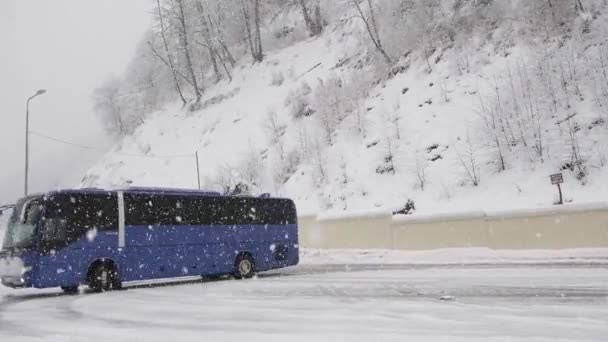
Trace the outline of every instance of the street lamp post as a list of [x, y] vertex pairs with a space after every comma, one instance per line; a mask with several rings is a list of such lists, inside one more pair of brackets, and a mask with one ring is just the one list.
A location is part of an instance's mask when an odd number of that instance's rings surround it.
[[46, 90], [42, 89], [37, 91], [34, 95], [28, 98], [26, 102], [26, 115], [25, 138], [25, 159], [24, 192], [24, 196], [28, 196], [28, 185], [29, 163], [29, 102], [37, 96], [45, 94]]

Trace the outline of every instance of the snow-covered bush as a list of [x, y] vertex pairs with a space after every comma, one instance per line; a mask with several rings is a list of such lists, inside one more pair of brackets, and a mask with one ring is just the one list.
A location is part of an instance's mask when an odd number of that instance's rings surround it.
[[279, 87], [280, 86], [284, 83], [285, 79], [283, 73], [280, 71], [274, 71], [272, 75], [271, 86]]
[[301, 154], [298, 150], [293, 150], [286, 154], [286, 157], [282, 160], [277, 161], [275, 170], [273, 174], [273, 180], [275, 184], [275, 187], [279, 187], [285, 184], [297, 170], [300, 165], [301, 161]]
[[307, 82], [301, 82], [295, 89], [290, 92], [285, 100], [285, 106], [287, 107], [290, 114], [293, 118], [299, 118], [311, 116], [315, 111], [311, 108], [310, 103], [311, 101], [310, 96], [312, 92], [312, 89]]

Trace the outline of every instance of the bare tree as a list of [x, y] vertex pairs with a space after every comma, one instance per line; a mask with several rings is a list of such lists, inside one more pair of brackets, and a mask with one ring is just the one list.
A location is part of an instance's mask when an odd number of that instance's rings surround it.
[[323, 19], [320, 10], [320, 6], [318, 2], [314, 4], [314, 18], [313, 18], [309, 9], [306, 4], [306, 0], [299, 0], [303, 15], [306, 26], [311, 36], [317, 36], [321, 34], [323, 30]]
[[166, 65], [171, 69], [173, 79], [175, 88], [183, 104], [186, 105], [187, 103], [182, 91], [178, 78], [178, 72], [173, 60], [173, 56], [171, 54], [167, 40], [167, 33], [161, 6], [160, 0], [157, 0], [157, 8], [158, 18], [160, 26], [160, 34], [163, 44], [165, 50], [166, 56], [164, 57], [157, 52], [151, 42], [147, 42], [149, 46], [155, 55]]
[[278, 193], [281, 187], [293, 176], [297, 169], [300, 164], [302, 156], [300, 151], [296, 150], [292, 150], [286, 154], [285, 158], [273, 164], [275, 168], [272, 176], [275, 189]]
[[348, 94], [348, 99], [351, 103], [347, 106], [352, 110], [355, 115], [357, 133], [363, 137], [365, 137], [367, 133], [366, 126], [367, 126], [366, 113], [364, 106], [366, 100], [369, 96], [369, 91], [371, 87], [371, 82], [366, 76], [355, 73], [347, 84], [345, 93]]
[[585, 10], [581, 1], [582, 0], [574, 0], [575, 6], [575, 10], [577, 13], [580, 12], [584, 13], [585, 11]]
[[102, 116], [103, 122], [105, 123], [108, 130], [121, 136], [125, 136], [128, 132], [123, 114], [121, 103], [121, 94], [120, 90], [121, 84], [121, 80], [117, 78], [111, 78], [102, 85], [94, 90], [93, 95], [94, 108], [97, 113]]
[[222, 10], [218, 9], [215, 17], [210, 15], [208, 16], [211, 29], [217, 41], [221, 48], [222, 54], [220, 55], [224, 58], [221, 59], [229, 62], [232, 68], [236, 65], [236, 61], [229, 49], [222, 26], [222, 22], [224, 18]]
[[250, 190], [259, 190], [262, 184], [263, 166], [260, 157], [259, 151], [255, 147], [251, 141], [248, 146], [250, 146], [244, 157], [238, 165], [237, 169], [242, 183], [246, 184]]
[[461, 165], [466, 174], [467, 178], [475, 187], [480, 184], [480, 180], [479, 169], [477, 163], [476, 151], [473, 145], [473, 143], [468, 133], [467, 134], [466, 143], [464, 151], [460, 151], [455, 145], [456, 154]]
[[427, 182], [426, 170], [428, 166], [428, 164], [426, 160], [422, 154], [418, 152], [417, 151], [415, 158], [415, 162], [414, 173], [418, 182], [418, 185], [423, 192], [425, 190], [425, 186]]
[[395, 157], [393, 149], [393, 143], [391, 135], [387, 133], [385, 144], [384, 143], [385, 151], [384, 158], [382, 164], [376, 168], [376, 173], [381, 174], [390, 174], [394, 175], [396, 172], [395, 161]]
[[482, 123], [486, 138], [488, 139], [490, 145], [496, 150], [497, 158], [499, 162], [499, 167], [501, 171], [505, 171], [506, 167], [505, 159], [503, 149], [503, 143], [501, 142], [500, 127], [498, 123], [499, 121], [498, 115], [497, 111], [493, 108], [487, 106], [484, 101], [480, 95], [481, 115]]
[[300, 127], [298, 131], [298, 143], [300, 152], [303, 159], [309, 158], [311, 154], [311, 148], [310, 137], [306, 128], [307, 127]]
[[564, 119], [560, 120], [555, 124], [559, 126], [566, 123], [568, 136], [567, 145], [570, 150], [570, 160], [569, 164], [572, 171], [577, 170], [577, 179], [586, 184], [587, 170], [584, 158], [583, 158], [577, 133], [581, 130], [580, 126], [574, 119], [577, 113], [569, 115]]
[[195, 40], [196, 43], [205, 47], [208, 53], [208, 57], [211, 62], [214, 73], [216, 77], [216, 83], [222, 78], [218, 65], [217, 57], [219, 57], [216, 47], [211, 35], [210, 24], [208, 21], [208, 17], [205, 12], [204, 4], [203, 4], [202, 0], [197, 0], [196, 5], [197, 10], [201, 27], [203, 38], [205, 39], [205, 43], [202, 43]]
[[315, 91], [314, 97], [319, 120], [325, 136], [326, 140], [329, 145], [333, 145], [333, 140], [332, 136], [347, 111], [344, 107], [345, 104], [343, 90], [343, 83], [341, 79], [336, 76], [320, 82]]
[[264, 56], [263, 52], [261, 36], [261, 29], [260, 6], [260, 0], [254, 0], [255, 27], [256, 37], [256, 42], [257, 46], [256, 53], [257, 51], [257, 56], [256, 61], [261, 62], [262, 61]]
[[374, 9], [371, 0], [366, 0], [369, 10], [369, 15], [365, 15], [361, 7], [360, 2], [362, 0], [351, 0], [351, 2], [357, 10], [359, 18], [364, 22], [366, 29], [371, 40], [374, 45], [378, 51], [383, 57], [385, 61], [388, 65], [392, 65], [392, 60], [386, 51], [382, 43], [378, 30]]
[[[229, 49], [226, 43], [221, 25], [215, 22], [212, 16], [208, 14], [208, 21], [210, 28], [211, 33], [215, 38], [216, 41], [220, 48], [215, 51], [217, 57], [222, 64], [224, 70], [230, 81], [232, 81], [232, 76], [227, 64], [228, 62], [232, 68], [235, 66], [236, 62]], [[219, 22], [221, 21], [221, 14], [218, 13], [218, 21]]]
[[313, 161], [312, 159], [314, 169], [316, 174], [316, 177], [313, 176], [313, 180], [315, 184], [318, 188], [325, 183], [327, 178], [326, 163], [326, 157], [325, 152], [320, 141], [316, 139], [313, 144]]
[[188, 33], [188, 28], [185, 15], [184, 10], [183, 0], [175, 0], [178, 6], [177, 11], [177, 16], [179, 25], [178, 28], [179, 35], [182, 46], [183, 51], [186, 62], [186, 69], [194, 92], [196, 97], [196, 103], [199, 103], [202, 96], [202, 92], [198, 84], [196, 76], [194, 70], [190, 51]]
[[[262, 62], [264, 57], [262, 46], [260, 24], [261, 26], [260, 11], [260, 0], [241, 0], [241, 10], [244, 22], [247, 38], [247, 40], [250, 50], [254, 62]], [[249, 8], [253, 5], [253, 9]], [[252, 15], [253, 17], [253, 24], [252, 21]]]
[[275, 110], [270, 110], [267, 115], [267, 119], [264, 124], [264, 127], [267, 131], [270, 137], [270, 143], [276, 147], [281, 161], [285, 161], [285, 154], [283, 138], [287, 127], [283, 124], [279, 123], [278, 116]]

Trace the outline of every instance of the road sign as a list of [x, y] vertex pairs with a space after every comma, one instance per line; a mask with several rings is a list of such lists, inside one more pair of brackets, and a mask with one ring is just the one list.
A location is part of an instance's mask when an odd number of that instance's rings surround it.
[[557, 185], [559, 193], [559, 204], [562, 205], [563, 203], [563, 197], [561, 188], [560, 184], [564, 183], [563, 177], [562, 173], [557, 173], [559, 174], [554, 174], [550, 176], [551, 182], [553, 185]]
[[562, 173], [557, 173], [559, 174], [554, 174], [550, 176], [551, 182], [554, 185], [560, 184], [564, 183], [563, 178], [563, 177]]

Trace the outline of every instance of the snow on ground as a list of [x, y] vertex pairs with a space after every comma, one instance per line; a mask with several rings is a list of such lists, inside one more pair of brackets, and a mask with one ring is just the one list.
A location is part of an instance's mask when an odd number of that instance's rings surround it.
[[167, 341], [312, 341], [522, 341], [604, 341], [608, 331], [608, 251], [602, 249], [551, 251], [492, 251], [483, 249], [441, 250], [426, 252], [380, 251], [324, 251], [302, 250], [302, 266], [266, 273], [247, 281], [228, 280], [208, 281], [192, 280], [149, 287], [132, 287], [122, 291], [98, 294], [63, 295], [60, 290], [0, 289], [0, 341]]
[[605, 266], [597, 267], [444, 267], [416, 268], [411, 265], [387, 270], [366, 270], [353, 267], [346, 271], [331, 270], [320, 264], [315, 268], [285, 270], [246, 281], [226, 280], [131, 289], [112, 293], [65, 296], [54, 290], [0, 290], [0, 341], [7, 341], [168, 341], [349, 341], [480, 341], [604, 341], [608, 333], [608, 273]]

